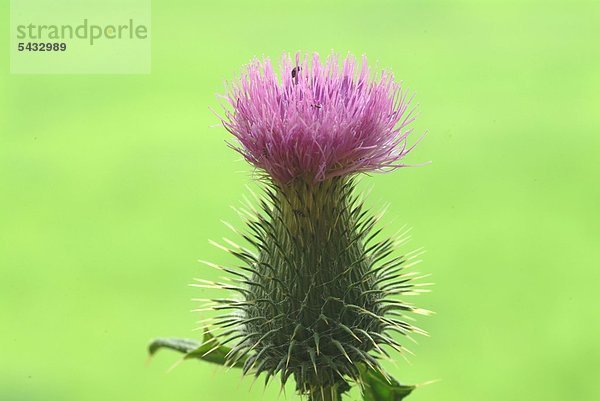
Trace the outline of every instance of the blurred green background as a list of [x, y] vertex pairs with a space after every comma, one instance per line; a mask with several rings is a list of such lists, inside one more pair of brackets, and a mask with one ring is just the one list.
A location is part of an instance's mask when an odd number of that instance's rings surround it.
[[[189, 361], [164, 374], [180, 357], [165, 351], [147, 365], [145, 346], [155, 336], [199, 337], [191, 298], [214, 295], [188, 286], [193, 277], [216, 278], [214, 272], [195, 262], [199, 258], [225, 263], [230, 259], [207, 242], [230, 234], [220, 220], [239, 221], [229, 205], [237, 205], [246, 191], [251, 169], [223, 143], [228, 137], [208, 107], [219, 107], [215, 96], [253, 55], [278, 58], [283, 51], [353, 52], [389, 68], [415, 93], [420, 112], [415, 131], [429, 134], [408, 159], [413, 163], [433, 160], [433, 164], [364, 179], [365, 186], [373, 186], [370, 201], [375, 207], [389, 201], [392, 228], [406, 224], [414, 228], [407, 251], [424, 245], [427, 250], [419, 270], [433, 275], [434, 292], [414, 300], [438, 314], [419, 321], [432, 335], [409, 348], [417, 354], [388, 367], [399, 380], [409, 383], [438, 382], [419, 389], [409, 398], [414, 401], [521, 400], [600, 400], [599, 244], [600, 236], [600, 134], [600, 4], [596, 1], [335, 1], [207, 2], [175, 0], [153, 2], [153, 62], [151, 75], [124, 76], [8, 75], [8, 57], [1, 58], [0, 95], [0, 401], [276, 400], [279, 392], [276, 385], [263, 390], [262, 380], [250, 389], [252, 380], [203, 362]], [[7, 33], [0, 37], [1, 51], [8, 55]], [[2, 17], [8, 19], [7, 1], [0, 5]], [[299, 399], [289, 390], [286, 399]]]

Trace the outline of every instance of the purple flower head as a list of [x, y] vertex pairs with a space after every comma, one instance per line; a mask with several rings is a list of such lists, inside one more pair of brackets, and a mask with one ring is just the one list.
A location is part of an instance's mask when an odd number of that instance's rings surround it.
[[365, 56], [359, 65], [352, 56], [347, 56], [340, 67], [336, 54], [330, 55], [324, 63], [315, 52], [310, 61], [308, 56], [297, 53], [294, 59], [284, 53], [280, 66], [279, 78], [268, 59], [254, 59], [246, 66], [238, 82], [230, 86], [226, 98], [232, 108], [226, 111], [222, 121], [226, 129], [237, 138], [239, 143], [233, 146], [248, 162], [265, 171], [277, 182], [285, 184], [299, 178], [312, 183], [343, 175], [406, 166], [398, 162], [413, 148], [407, 148], [406, 140], [412, 129], [406, 127], [413, 121], [412, 110], [408, 110], [410, 100], [389, 71], [383, 71], [377, 77], [371, 76]]

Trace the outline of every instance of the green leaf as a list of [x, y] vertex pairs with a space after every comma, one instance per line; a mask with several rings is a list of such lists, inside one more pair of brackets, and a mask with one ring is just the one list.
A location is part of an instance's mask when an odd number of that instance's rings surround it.
[[163, 348], [170, 349], [182, 353], [186, 354], [199, 347], [201, 344], [199, 341], [191, 339], [177, 338], [157, 338], [151, 342], [148, 348], [148, 351], [151, 357], [159, 350]]
[[359, 368], [361, 377], [363, 384], [362, 392], [364, 401], [398, 401], [402, 400], [412, 392], [415, 388], [415, 386], [402, 385], [394, 379], [388, 376], [387, 378], [379, 371], [370, 368], [363, 364], [360, 364]]
[[[199, 359], [225, 366], [227, 361], [226, 356], [231, 350], [229, 347], [221, 346], [215, 337], [210, 332], [205, 331], [202, 343], [196, 340], [182, 338], [159, 338], [152, 341], [147, 349], [151, 357], [159, 350], [163, 348], [170, 349], [185, 354], [183, 359]], [[236, 362], [233, 366], [240, 368], [244, 365], [245, 358]]]

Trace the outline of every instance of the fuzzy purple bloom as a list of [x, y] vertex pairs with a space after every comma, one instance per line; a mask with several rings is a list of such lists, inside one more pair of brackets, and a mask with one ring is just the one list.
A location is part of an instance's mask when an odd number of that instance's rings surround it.
[[352, 56], [347, 56], [340, 69], [337, 55], [331, 54], [323, 64], [316, 52], [309, 63], [309, 57], [298, 53], [293, 60], [288, 54], [282, 57], [279, 79], [268, 59], [255, 59], [243, 70], [240, 81], [230, 87], [226, 98], [232, 108], [226, 111], [222, 121], [226, 129], [237, 138], [239, 144], [232, 145], [251, 164], [267, 173], [277, 182], [285, 184], [299, 178], [313, 183], [348, 174], [407, 166], [399, 162], [413, 147], [407, 147], [406, 140], [412, 129], [407, 127], [414, 119], [412, 109], [408, 110], [411, 100], [389, 72], [384, 70], [376, 77], [372, 77], [364, 55], [360, 66]]

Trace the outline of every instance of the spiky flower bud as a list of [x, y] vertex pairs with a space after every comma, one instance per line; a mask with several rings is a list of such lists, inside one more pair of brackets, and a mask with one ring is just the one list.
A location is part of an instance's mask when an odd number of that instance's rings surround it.
[[298, 54], [294, 59], [284, 55], [280, 66], [281, 76], [277, 76], [268, 60], [254, 60], [246, 68], [238, 82], [230, 87], [226, 98], [230, 104], [222, 123], [238, 140], [233, 146], [253, 165], [264, 173], [265, 195], [260, 208], [248, 221], [244, 237], [255, 250], [233, 245], [229, 250], [243, 262], [238, 269], [224, 268], [237, 280], [237, 285], [220, 285], [239, 294], [231, 299], [217, 299], [215, 309], [228, 311], [216, 321], [222, 330], [218, 337], [221, 344], [233, 344], [226, 360], [233, 366], [243, 361], [244, 373], [265, 374], [266, 380], [278, 374], [283, 384], [293, 376], [298, 391], [316, 400], [338, 399], [350, 381], [360, 382], [360, 365], [379, 370], [379, 358], [387, 356], [387, 347], [402, 351], [401, 346], [390, 334], [396, 332], [403, 334], [421, 331], [406, 321], [405, 314], [420, 310], [392, 296], [416, 292], [405, 269], [409, 256], [392, 257], [394, 239], [379, 239], [375, 218], [365, 209], [355, 193], [356, 173], [404, 166], [400, 160], [411, 150], [406, 145], [412, 111], [408, 109], [410, 101], [387, 70], [373, 79], [364, 58], [359, 69], [352, 57], [346, 57], [340, 70], [335, 54], [322, 63], [316, 54], [311, 60]]

